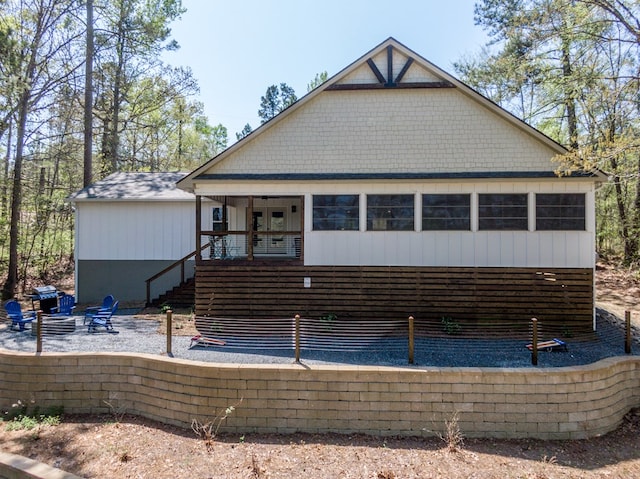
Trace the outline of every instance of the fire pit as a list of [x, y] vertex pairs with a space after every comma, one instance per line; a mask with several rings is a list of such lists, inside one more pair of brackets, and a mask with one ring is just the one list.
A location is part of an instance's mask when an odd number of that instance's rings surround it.
[[[42, 321], [42, 335], [62, 335], [74, 332], [76, 329], [76, 317], [72, 316], [67, 317], [61, 316], [62, 317], [54, 316], [43, 316]], [[37, 333], [37, 324], [35, 320], [31, 326], [31, 334], [35, 336]]]

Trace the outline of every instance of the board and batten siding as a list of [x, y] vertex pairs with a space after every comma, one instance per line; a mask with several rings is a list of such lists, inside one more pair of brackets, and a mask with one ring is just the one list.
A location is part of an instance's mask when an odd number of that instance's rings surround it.
[[[76, 282], [75, 289], [77, 301], [83, 303], [100, 301], [106, 294], [112, 294], [121, 301], [143, 302], [146, 297], [146, 285], [145, 280], [191, 252], [195, 250], [195, 201], [165, 201], [161, 200], [141, 201], [78, 201], [76, 205]], [[152, 284], [152, 298], [180, 283], [180, 272], [179, 268]], [[212, 209], [208, 201], [202, 205], [203, 225], [211, 225]], [[187, 277], [192, 276], [196, 261], [189, 261], [186, 270]]]
[[152, 260], [167, 259], [176, 260], [194, 249], [195, 241], [195, 201], [188, 202], [148, 201], [130, 202], [108, 202], [78, 203], [76, 220], [77, 228], [76, 255], [79, 259], [120, 260]]
[[[367, 183], [345, 181], [325, 182], [216, 182], [208, 184], [197, 184], [197, 194], [213, 194], [207, 189], [212, 188], [219, 194], [280, 194], [286, 196], [305, 195], [304, 265], [418, 266], [594, 268], [595, 262], [595, 185], [590, 181], [550, 179], [539, 181], [515, 181], [511, 180], [448, 182], [394, 182], [374, 181]], [[424, 193], [471, 193], [473, 202], [479, 193], [526, 193], [530, 195], [530, 231], [472, 231], [419, 231], [421, 211], [416, 210], [416, 231], [366, 231], [366, 212], [361, 201], [360, 220], [360, 231], [312, 231], [312, 195], [317, 194], [416, 194], [418, 203]], [[586, 198], [586, 231], [535, 231], [535, 210], [532, 205], [534, 193], [584, 193]], [[472, 225], [477, 223], [476, 211], [472, 205]], [[242, 215], [243, 208], [238, 208], [238, 214]]]

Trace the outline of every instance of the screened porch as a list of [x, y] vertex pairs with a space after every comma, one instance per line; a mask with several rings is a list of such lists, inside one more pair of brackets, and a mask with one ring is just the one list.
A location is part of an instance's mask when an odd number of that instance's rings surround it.
[[[303, 260], [304, 196], [219, 196], [205, 197], [214, 201], [204, 206], [203, 197], [199, 196], [196, 199], [196, 223], [198, 245], [203, 245], [199, 251], [197, 259], [217, 261], [234, 260]], [[212, 208], [204, 212], [203, 208]]]

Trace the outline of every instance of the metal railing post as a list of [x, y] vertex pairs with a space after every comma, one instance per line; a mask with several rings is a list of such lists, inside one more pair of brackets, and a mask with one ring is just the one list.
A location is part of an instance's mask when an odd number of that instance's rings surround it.
[[409, 315], [408, 322], [409, 331], [408, 336], [408, 360], [409, 364], [414, 364], [414, 317]]
[[626, 326], [625, 324], [626, 329], [625, 340], [625, 353], [630, 355], [631, 351], [631, 337], [632, 339], [631, 330], [631, 312], [629, 311], [625, 311], [625, 320]]
[[167, 356], [172, 356], [172, 310], [167, 310], [166, 323], [166, 348]]
[[300, 315], [296, 314], [295, 317], [295, 361], [296, 363], [300, 363]]
[[42, 310], [38, 310], [37, 313], [37, 320], [36, 325], [37, 331], [36, 329], [37, 345], [36, 352], [41, 354], [42, 350], [42, 317], [43, 313]]
[[532, 348], [531, 352], [532, 356], [531, 360], [533, 366], [538, 364], [538, 335], [537, 324], [538, 320], [535, 318], [531, 318], [532, 326]]

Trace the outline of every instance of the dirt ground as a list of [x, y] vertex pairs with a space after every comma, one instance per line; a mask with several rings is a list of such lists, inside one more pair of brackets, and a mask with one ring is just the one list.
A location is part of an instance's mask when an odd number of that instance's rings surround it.
[[[385, 479], [415, 478], [540, 479], [573, 478], [640, 478], [640, 410], [631, 410], [618, 430], [604, 436], [581, 441], [557, 441], [466, 439], [463, 431], [451, 435], [451, 440], [437, 437], [421, 438], [372, 437], [359, 435], [311, 434], [277, 435], [220, 435], [208, 443], [193, 432], [122, 414], [118, 411], [104, 417], [65, 416], [60, 425], [10, 431], [0, 422], [0, 450], [26, 456], [87, 478], [191, 478], [362, 478]], [[598, 305], [623, 318], [625, 309], [631, 311], [634, 324], [640, 328], [640, 279], [636, 273], [599, 265], [597, 276]], [[193, 326], [187, 314], [178, 312], [174, 318], [174, 329], [177, 334], [191, 334]], [[146, 311], [143, 316], [153, 316], [153, 311]]]

